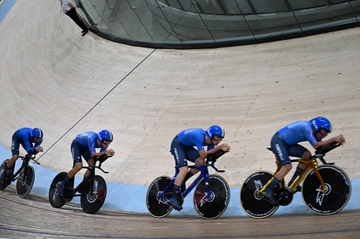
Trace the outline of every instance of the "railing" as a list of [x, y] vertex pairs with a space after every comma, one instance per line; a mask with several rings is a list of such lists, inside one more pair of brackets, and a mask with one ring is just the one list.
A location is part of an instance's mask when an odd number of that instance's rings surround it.
[[274, 1], [260, 0], [217, 0], [207, 1], [199, 0], [195, 1], [189, 0], [125, 0], [121, 1], [109, 0], [76, 0], [77, 5], [82, 9], [82, 17], [87, 20], [92, 31], [98, 35], [113, 41], [133, 45], [157, 48], [192, 48], [215, 47], [233, 45], [239, 45], [304, 36], [334, 30], [358, 26], [360, 25], [360, 0], [347, 1], [341, 0], [305, 0], [301, 1], [293, 0]]

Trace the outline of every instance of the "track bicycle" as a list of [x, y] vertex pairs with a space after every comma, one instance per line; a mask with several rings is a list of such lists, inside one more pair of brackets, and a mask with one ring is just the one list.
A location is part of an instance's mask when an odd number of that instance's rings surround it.
[[[93, 214], [97, 212], [101, 208], [105, 201], [106, 197], [107, 189], [106, 182], [103, 177], [95, 174], [95, 169], [99, 169], [104, 173], [109, 173], [101, 168], [102, 163], [109, 157], [107, 156], [103, 156], [99, 157], [94, 157], [95, 162], [94, 166], [83, 166], [82, 169], [88, 169], [90, 173], [87, 177], [84, 177], [81, 183], [74, 189], [74, 177], [70, 179], [65, 185], [64, 190], [64, 195], [62, 198], [59, 193], [58, 185], [63, 182], [68, 172], [61, 172], [55, 176], [50, 186], [49, 191], [49, 201], [51, 205], [55, 208], [60, 208], [66, 203], [71, 201], [74, 197], [79, 196], [81, 197], [81, 206], [84, 212], [89, 214]], [[98, 166], [95, 165], [99, 162]]]
[[[7, 174], [5, 178], [5, 184], [0, 184], [0, 190], [4, 190], [7, 186], [16, 181], [16, 188], [15, 186], [17, 196], [21, 198], [25, 198], [31, 191], [35, 180], [35, 172], [34, 168], [30, 165], [29, 166], [29, 161], [32, 160], [36, 163], [41, 164], [35, 160], [36, 156], [31, 154], [28, 154], [24, 156], [20, 156], [18, 157], [22, 160], [22, 164], [18, 170], [14, 173], [15, 166], [16, 162], [14, 164], [11, 168], [8, 169]], [[8, 161], [10, 159], [5, 159], [2, 163], [0, 167], [0, 173], [2, 173], [5, 169], [5, 165]]]
[[[351, 181], [345, 171], [332, 163], [327, 163], [324, 158], [325, 154], [341, 145], [337, 142], [333, 142], [316, 150], [315, 154], [308, 159], [292, 159], [291, 162], [301, 162], [307, 166], [302, 173], [296, 177], [289, 187], [287, 187], [284, 180], [280, 182], [280, 187], [274, 191], [274, 197], [278, 202], [277, 206], [264, 198], [265, 192], [273, 180], [275, 174], [281, 169], [281, 165], [276, 159], [277, 168], [274, 174], [266, 171], [255, 172], [246, 179], [240, 191], [240, 197], [241, 205], [246, 214], [253, 218], [265, 218], [270, 216], [275, 213], [279, 206], [285, 206], [290, 204], [293, 198], [294, 193], [299, 189], [301, 190], [303, 199], [307, 208], [315, 214], [324, 215], [329, 215], [334, 214], [340, 211], [345, 207], [349, 200], [351, 195]], [[317, 160], [319, 160], [324, 164], [319, 166]], [[302, 188], [300, 185], [302, 182]]]
[[[189, 166], [189, 168], [194, 168], [200, 170], [200, 175], [191, 183], [189, 187], [179, 193], [177, 196], [181, 205], [182, 205], [185, 197], [195, 188], [193, 199], [194, 208], [201, 217], [205, 219], [215, 219], [221, 216], [227, 208], [230, 198], [230, 189], [228, 184], [224, 178], [216, 174], [209, 175], [208, 167], [212, 167], [215, 171], [220, 173], [226, 171], [217, 169], [215, 166], [216, 159], [220, 157], [226, 152], [220, 150], [207, 157], [206, 164], [198, 166], [197, 165]], [[164, 217], [171, 213], [174, 208], [167, 203], [172, 196], [175, 179], [179, 172], [179, 168], [175, 166], [175, 175], [171, 178], [167, 176], [161, 176], [155, 179], [150, 185], [146, 194], [146, 201], [147, 209], [153, 217], [160, 218]]]

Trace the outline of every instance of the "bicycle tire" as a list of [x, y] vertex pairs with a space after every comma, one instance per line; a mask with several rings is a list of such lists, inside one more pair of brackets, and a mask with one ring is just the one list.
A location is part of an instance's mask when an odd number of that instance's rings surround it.
[[304, 180], [302, 190], [302, 194], [305, 204], [310, 210], [316, 214], [321, 215], [329, 215], [334, 214], [340, 211], [345, 207], [349, 200], [351, 195], [351, 181], [345, 171], [338, 167], [334, 165], [322, 165], [317, 168], [327, 188], [326, 190], [322, 192], [320, 183], [318, 179], [313, 170], [309, 171]]
[[[147, 191], [146, 196], [146, 202], [147, 208], [149, 212], [153, 217], [157, 218], [161, 218], [166, 216], [172, 212], [173, 208], [169, 205], [167, 204], [165, 199], [160, 199], [159, 196], [159, 192], [163, 191], [164, 188], [171, 182], [171, 178], [167, 176], [162, 176], [157, 178], [150, 184], [150, 185]], [[170, 198], [171, 198], [173, 190], [173, 185], [171, 185], [167, 191], [164, 193]]]
[[209, 199], [207, 196], [207, 184], [204, 178], [198, 183], [195, 189], [193, 200], [195, 210], [202, 218], [207, 219], [215, 219], [221, 216], [226, 210], [228, 206], [230, 198], [230, 188], [228, 184], [224, 178], [218, 175], [209, 175], [208, 182], [209, 187], [210, 185], [211, 196]]
[[49, 201], [52, 207], [57, 208], [61, 208], [67, 201], [62, 197], [60, 195], [58, 191], [57, 184], [62, 182], [65, 178], [67, 174], [66, 172], [59, 172], [61, 173], [57, 174], [53, 180], [50, 185], [49, 192]]
[[94, 180], [94, 184], [92, 192], [90, 190], [90, 180], [85, 184], [83, 188], [83, 192], [85, 191], [86, 193], [82, 193], [81, 196], [81, 206], [84, 212], [89, 214], [93, 214], [99, 211], [100, 209], [103, 205], [105, 201], [107, 192], [107, 187], [104, 178], [98, 175], [95, 175]]
[[33, 167], [29, 165], [28, 165], [22, 169], [16, 182], [16, 192], [17, 196], [21, 198], [25, 198], [31, 191], [32, 190], [35, 179], [35, 172]]
[[[4, 160], [0, 166], [0, 175], [3, 171], [4, 169], [5, 171], [5, 165], [8, 160], [7, 158], [6, 160]], [[4, 190], [9, 184], [6, 182], [9, 180], [5, 179], [7, 181], [3, 184], [0, 183], [0, 190]]]
[[240, 191], [240, 202], [244, 212], [249, 216], [253, 218], [265, 218], [270, 216], [275, 213], [279, 206], [280, 205], [274, 205], [265, 199], [257, 194], [257, 191], [261, 189], [273, 176], [270, 172], [264, 171], [259, 171], [250, 175], [245, 181]]

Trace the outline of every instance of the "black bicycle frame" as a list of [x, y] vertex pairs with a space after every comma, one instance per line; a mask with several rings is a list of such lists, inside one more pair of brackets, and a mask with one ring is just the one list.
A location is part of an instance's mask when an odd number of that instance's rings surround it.
[[[22, 169], [23, 169], [27, 166], [28, 166], [30, 160], [32, 159], [38, 164], [39, 164], [38, 162], [34, 160], [35, 158], [36, 157], [30, 158], [32, 157], [22, 156], [18, 157], [21, 158], [23, 160], [22, 164], [18, 170], [14, 173], [13, 172], [12, 181], [15, 181], [18, 177]], [[26, 176], [26, 170], [24, 170], [24, 177], [23, 177], [25, 180]], [[15, 169], [15, 166], [16, 162], [15, 162], [14, 167]]]
[[[90, 173], [89, 176], [85, 177], [84, 178], [74, 190], [74, 196], [81, 196], [81, 192], [80, 191], [82, 186], [89, 182], [90, 179], [90, 188], [89, 190], [91, 195], [92, 195], [94, 187], [95, 172], [95, 168], [101, 169], [100, 170], [104, 173], [109, 173], [105, 171], [101, 168], [101, 165], [105, 160], [102, 161], [100, 161], [99, 166], [93, 165], [95, 166], [85, 166], [81, 167], [84, 169], [88, 169]], [[80, 194], [75, 194], [76, 192], [80, 192]], [[96, 165], [96, 160], [95, 163]]]

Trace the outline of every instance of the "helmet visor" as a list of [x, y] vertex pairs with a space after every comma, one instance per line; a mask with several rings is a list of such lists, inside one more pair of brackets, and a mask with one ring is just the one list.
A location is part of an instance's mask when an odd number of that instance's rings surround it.
[[220, 142], [221, 140], [222, 142], [223, 137], [217, 135], [213, 135], [213, 136], [212, 140]]

